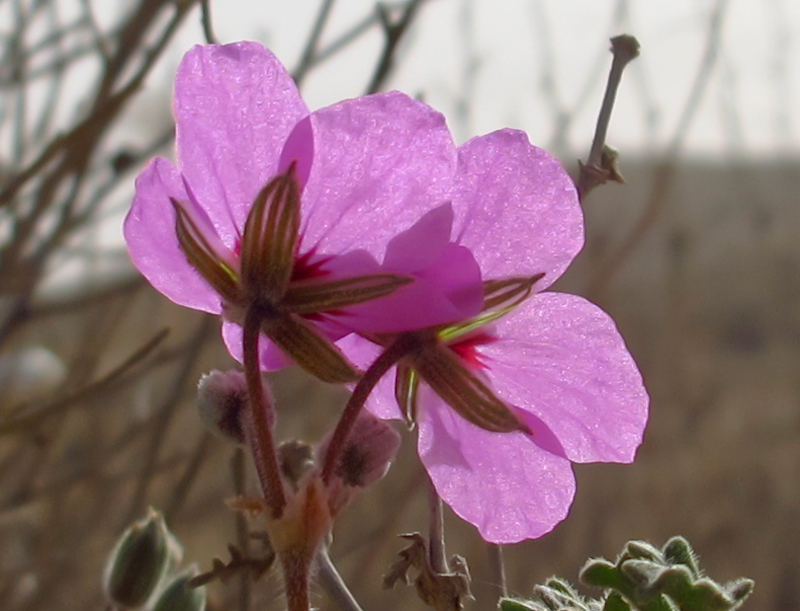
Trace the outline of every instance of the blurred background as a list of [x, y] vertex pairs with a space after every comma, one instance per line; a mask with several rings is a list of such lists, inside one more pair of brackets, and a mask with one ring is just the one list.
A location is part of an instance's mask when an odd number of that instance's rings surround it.
[[[714, 579], [754, 578], [758, 586], [745, 608], [781, 611], [798, 607], [800, 492], [800, 122], [800, 5], [792, 0], [647, 2], [579, 0], [405, 0], [380, 4], [366, 0], [329, 1], [0, 0], [0, 600], [4, 609], [104, 608], [100, 581], [105, 558], [124, 527], [152, 505], [162, 510], [186, 549], [186, 558], [206, 570], [243, 531], [224, 499], [256, 489], [247, 459], [202, 428], [192, 403], [197, 380], [204, 371], [234, 366], [218, 337], [218, 320], [171, 305], [144, 282], [129, 264], [120, 231], [137, 172], [153, 154], [172, 155], [171, 79], [180, 56], [194, 43], [256, 39], [268, 45], [293, 72], [311, 109], [371, 91], [398, 88], [444, 111], [458, 141], [505, 126], [527, 130], [531, 141], [555, 153], [572, 174], [588, 153], [611, 59], [607, 38], [625, 32], [638, 37], [643, 52], [624, 75], [607, 142], [618, 149], [626, 184], [601, 186], [585, 200], [588, 244], [556, 289], [588, 296], [613, 315], [644, 373], [652, 398], [650, 426], [635, 464], [577, 466], [578, 494], [569, 518], [547, 537], [506, 548], [509, 587], [521, 596], [552, 573], [573, 580], [589, 556], [613, 557], [628, 539], [644, 538], [660, 546], [673, 533], [689, 537]], [[331, 555], [365, 609], [423, 609], [412, 589], [381, 590], [380, 580], [404, 544], [395, 534], [427, 530], [425, 483], [410, 434], [387, 479], [363, 495], [337, 524]], [[270, 376], [281, 409], [281, 436], [317, 441], [333, 423], [346, 395], [292, 370]], [[477, 609], [492, 609], [495, 591], [486, 550], [474, 528], [446, 515], [448, 551], [468, 557]], [[252, 589], [252, 608], [281, 608], [278, 579], [269, 575]], [[238, 608], [240, 586], [235, 580], [209, 588], [210, 609]]]

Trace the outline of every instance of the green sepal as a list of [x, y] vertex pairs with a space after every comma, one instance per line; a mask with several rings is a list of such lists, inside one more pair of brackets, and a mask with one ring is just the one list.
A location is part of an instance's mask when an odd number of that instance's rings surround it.
[[413, 430], [416, 424], [417, 410], [417, 398], [419, 386], [419, 376], [410, 364], [402, 360], [398, 363], [395, 381], [395, 397], [404, 417], [404, 420], [409, 430]]
[[297, 314], [311, 314], [339, 309], [385, 297], [393, 293], [397, 288], [411, 283], [414, 279], [393, 274], [373, 274], [325, 282], [316, 280], [292, 282], [289, 286], [280, 304], [284, 310]]
[[176, 235], [180, 246], [189, 263], [211, 286], [224, 300], [230, 303], [240, 303], [243, 297], [239, 276], [236, 270], [217, 253], [208, 241], [191, 216], [177, 200], [170, 198], [172, 204], [176, 214]]
[[275, 177], [259, 192], [247, 217], [243, 234], [241, 249], [242, 278], [251, 298], [266, 302], [277, 303], [282, 299], [288, 287], [293, 271], [300, 230], [300, 190], [291, 167], [286, 173]]
[[545, 275], [538, 274], [531, 277], [484, 281], [484, 303], [481, 313], [477, 316], [467, 321], [446, 327], [439, 332], [439, 338], [446, 343], [451, 343], [455, 340], [499, 319], [512, 311], [529, 296], [535, 283]]
[[505, 403], [499, 399], [489, 387], [474, 373], [464, 366], [460, 358], [449, 348], [440, 342], [435, 342], [427, 345], [416, 354], [413, 359], [414, 368], [430, 387], [461, 416], [484, 430], [495, 432], [529, 431]]
[[328, 338], [324, 336], [302, 317], [290, 315], [268, 316], [262, 321], [261, 330], [298, 365], [324, 382], [333, 383], [343, 383], [355, 381], [361, 376], [358, 370], [350, 364], [341, 352]]

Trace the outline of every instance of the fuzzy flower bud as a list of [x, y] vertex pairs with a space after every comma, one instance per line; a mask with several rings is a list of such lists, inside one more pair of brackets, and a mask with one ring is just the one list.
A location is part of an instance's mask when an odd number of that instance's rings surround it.
[[[367, 412], [361, 412], [352, 429], [334, 471], [334, 477], [330, 483], [332, 503], [336, 512], [347, 504], [358, 489], [366, 487], [380, 479], [385, 475], [400, 446], [401, 439], [399, 433], [389, 424]], [[328, 449], [330, 437], [321, 444], [319, 455], [324, 456]]]
[[174, 538], [168, 530], [161, 514], [151, 508], [148, 517], [133, 524], [126, 530], [118, 541], [107, 562], [104, 579], [104, 587], [107, 597], [113, 604], [125, 607], [137, 608], [145, 604], [162, 581], [170, 561], [172, 548], [176, 545]]
[[[248, 404], [248, 391], [244, 373], [237, 370], [224, 371], [214, 370], [201, 378], [198, 384], [197, 399], [197, 406], [202, 420], [210, 428], [222, 436], [239, 444], [246, 443], [242, 417]], [[273, 403], [273, 399], [269, 393], [269, 387], [264, 385], [268, 403]], [[275, 423], [270, 422], [271, 427]]]
[[193, 568], [188, 571], [174, 578], [168, 586], [161, 593], [153, 607], [153, 611], [204, 611], [206, 607], [206, 595], [204, 586], [194, 587], [189, 586], [189, 581], [197, 574], [197, 570]]

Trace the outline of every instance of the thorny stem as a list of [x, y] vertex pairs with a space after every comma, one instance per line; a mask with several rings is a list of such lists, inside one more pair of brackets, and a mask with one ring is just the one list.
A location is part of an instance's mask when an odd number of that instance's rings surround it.
[[377, 383], [387, 371], [416, 346], [417, 340], [409, 335], [401, 334], [369, 367], [356, 385], [344, 409], [332, 436], [323, 462], [322, 477], [324, 484], [329, 483], [341, 454], [344, 450], [347, 439], [367, 398]]
[[327, 550], [323, 547], [317, 555], [317, 562], [319, 570], [319, 583], [337, 607], [342, 611], [363, 611], [362, 608], [356, 600], [346, 585], [331, 559]]
[[248, 443], [252, 452], [263, 495], [271, 511], [271, 519], [280, 518], [287, 503], [286, 496], [282, 481], [276, 449], [268, 417], [268, 410], [273, 409], [266, 401], [262, 384], [258, 355], [258, 345], [262, 315], [257, 308], [250, 307], [247, 311], [244, 324], [243, 345], [245, 374], [250, 402], [249, 414], [251, 422], [248, 435]]
[[611, 39], [611, 50], [613, 57], [605, 92], [598, 118], [594, 137], [588, 158], [585, 164], [581, 165], [580, 172], [577, 183], [578, 194], [582, 200], [593, 188], [606, 182], [615, 170], [604, 161], [604, 152], [608, 128], [617, 92], [624, 70], [628, 63], [639, 55], [639, 43], [635, 37], [628, 35], [621, 35]]
[[450, 573], [446, 557], [444, 535], [443, 508], [442, 501], [435, 488], [432, 481], [428, 478], [429, 525], [429, 556], [431, 568], [437, 573], [442, 574]]

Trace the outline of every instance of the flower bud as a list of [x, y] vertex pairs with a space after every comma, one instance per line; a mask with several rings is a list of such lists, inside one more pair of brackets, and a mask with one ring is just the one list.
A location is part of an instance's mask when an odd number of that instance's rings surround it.
[[197, 574], [197, 570], [193, 567], [192, 569], [174, 578], [159, 596], [151, 611], [204, 611], [206, 607], [206, 599], [205, 586], [191, 587], [189, 584], [190, 580]]
[[125, 607], [137, 608], [145, 604], [159, 585], [170, 562], [170, 554], [174, 538], [169, 532], [161, 514], [151, 508], [148, 517], [135, 523], [126, 530], [118, 541], [107, 562], [104, 579], [105, 593], [113, 604]]
[[[222, 436], [239, 444], [246, 442], [242, 419], [245, 410], [248, 404], [248, 391], [245, 376], [242, 371], [234, 370], [223, 371], [213, 370], [201, 378], [198, 384], [197, 405], [201, 418], [207, 426]], [[267, 401], [273, 403], [272, 398], [269, 393], [269, 387], [264, 385]]]
[[[387, 471], [399, 448], [401, 438], [392, 426], [368, 412], [361, 412], [349, 435], [334, 472], [344, 488], [363, 488], [382, 478]], [[327, 451], [329, 439], [322, 443], [320, 455], [324, 456]]]

